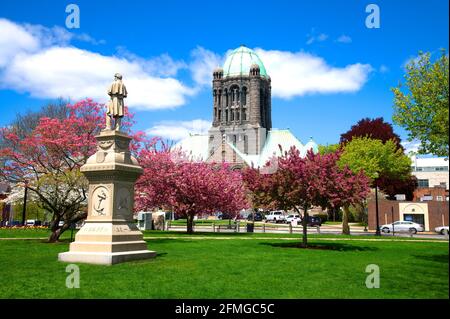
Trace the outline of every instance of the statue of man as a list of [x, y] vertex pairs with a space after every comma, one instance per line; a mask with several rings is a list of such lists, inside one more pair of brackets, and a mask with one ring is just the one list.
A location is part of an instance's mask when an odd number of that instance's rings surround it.
[[122, 81], [122, 75], [116, 72], [114, 81], [111, 85], [108, 91], [108, 95], [109, 95], [111, 99], [108, 104], [107, 108], [106, 119], [106, 130], [112, 130], [111, 116], [115, 119], [115, 130], [119, 131], [121, 128], [121, 120], [124, 115], [124, 101], [123, 99], [127, 97], [127, 91], [125, 86]]

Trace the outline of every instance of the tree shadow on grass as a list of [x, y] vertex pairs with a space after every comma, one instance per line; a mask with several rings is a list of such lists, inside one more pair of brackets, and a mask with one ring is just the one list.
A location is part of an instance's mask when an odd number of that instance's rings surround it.
[[440, 255], [413, 255], [413, 257], [427, 261], [437, 262], [442, 263], [449, 263], [449, 255], [447, 254], [442, 254]]
[[276, 243], [270, 243], [264, 242], [260, 245], [266, 245], [279, 248], [294, 248], [312, 250], [321, 250], [344, 251], [375, 251], [379, 249], [375, 247], [359, 246], [348, 244], [344, 244], [331, 242], [329, 243], [318, 243], [308, 244], [307, 248], [302, 247], [300, 243], [296, 242]]

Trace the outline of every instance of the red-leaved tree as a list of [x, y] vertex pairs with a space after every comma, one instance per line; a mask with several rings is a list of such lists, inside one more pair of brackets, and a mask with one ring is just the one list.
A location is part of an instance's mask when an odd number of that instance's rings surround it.
[[367, 137], [373, 139], [379, 139], [384, 143], [389, 140], [394, 140], [397, 147], [403, 149], [400, 137], [394, 132], [393, 127], [390, 123], [384, 121], [382, 117], [373, 119], [365, 118], [359, 121], [354, 125], [345, 133], [341, 134], [340, 143], [344, 144], [351, 141], [355, 137]]
[[299, 151], [293, 147], [278, 159], [278, 169], [272, 174], [260, 175], [256, 169], [250, 168], [244, 174], [245, 184], [252, 195], [251, 198], [259, 204], [273, 206], [283, 209], [297, 211], [302, 217], [303, 234], [302, 239], [302, 246], [307, 248], [307, 234], [308, 212], [313, 206], [330, 207], [339, 207], [358, 202], [367, 196], [369, 190], [367, 177], [361, 173], [353, 174], [347, 167], [341, 168], [337, 165], [338, 153], [322, 155], [308, 151], [306, 157], [301, 157]]
[[[74, 223], [87, 217], [86, 206], [86, 197], [87, 181], [79, 169], [96, 150], [96, 142], [95, 137], [104, 126], [105, 106], [90, 99], [86, 99], [66, 106], [68, 110], [67, 114], [59, 118], [41, 117], [36, 126], [25, 133], [22, 129], [19, 135], [18, 127], [13, 126], [0, 128], [0, 140], [2, 141], [0, 149], [0, 178], [12, 184], [26, 186], [38, 199], [38, 204], [52, 214], [50, 242], [56, 242], [62, 233]], [[127, 116], [124, 121], [126, 130], [131, 124], [131, 117]], [[135, 135], [136, 139], [141, 138], [141, 133]], [[135, 142], [133, 148], [137, 148]], [[59, 226], [61, 220], [63, 225]]]
[[144, 168], [144, 174], [137, 180], [135, 197], [136, 211], [146, 211], [158, 208], [171, 209], [180, 216], [187, 218], [187, 232], [192, 234], [194, 216], [198, 214], [210, 214], [216, 212], [222, 212], [235, 216], [240, 210], [248, 207], [240, 171], [233, 171], [225, 164], [213, 164], [189, 161], [180, 153], [171, 152], [163, 143], [150, 143], [140, 151], [138, 156], [140, 165]]

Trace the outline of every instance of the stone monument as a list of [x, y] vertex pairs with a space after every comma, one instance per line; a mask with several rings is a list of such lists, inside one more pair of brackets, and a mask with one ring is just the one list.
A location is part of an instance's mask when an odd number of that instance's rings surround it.
[[[88, 214], [85, 224], [75, 236], [75, 241], [71, 243], [69, 252], [60, 253], [58, 259], [63, 262], [102, 264], [110, 265], [131, 260], [151, 258], [156, 256], [156, 252], [148, 250], [142, 234], [133, 220], [134, 192], [134, 184], [143, 171], [129, 151], [129, 144], [132, 138], [125, 133], [121, 131], [121, 119], [124, 113], [124, 106], [123, 99], [128, 95], [120, 74], [115, 74], [115, 81], [108, 92], [111, 98], [108, 107], [106, 122], [106, 127], [97, 137], [97, 152], [88, 159], [85, 165], [81, 166], [81, 171], [89, 181], [88, 200]], [[113, 117], [115, 121], [113, 130], [111, 125]]]

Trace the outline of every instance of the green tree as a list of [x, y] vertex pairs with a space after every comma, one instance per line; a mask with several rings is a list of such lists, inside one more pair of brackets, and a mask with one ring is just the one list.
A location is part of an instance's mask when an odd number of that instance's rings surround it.
[[390, 140], [384, 143], [380, 140], [363, 137], [361, 138], [355, 138], [350, 142], [345, 145], [339, 163], [342, 166], [347, 165], [352, 171], [356, 173], [362, 170], [366, 176], [370, 178], [372, 181], [376, 178], [386, 177], [404, 179], [409, 177], [411, 169], [411, 161], [409, 157], [404, 154], [402, 150], [398, 148], [394, 141]]
[[328, 144], [326, 145], [319, 145], [318, 148], [320, 154], [323, 155], [337, 152], [340, 149], [341, 145], [339, 144]]
[[[402, 180], [409, 178], [411, 170], [411, 161], [409, 157], [405, 155], [402, 149], [398, 148], [395, 140], [389, 140], [384, 143], [380, 140], [376, 139], [371, 139], [367, 137], [355, 137], [344, 146], [342, 155], [339, 160], [340, 167], [347, 166], [355, 173], [363, 171], [366, 176], [369, 177], [373, 186], [375, 179], [381, 178], [388, 178]], [[350, 213], [348, 207], [344, 207], [343, 214], [343, 234], [349, 234], [348, 217]]]
[[406, 71], [405, 78], [407, 91], [403, 92], [401, 82], [397, 88], [392, 88], [394, 95], [394, 112], [393, 119], [395, 123], [405, 128], [409, 131], [409, 140], [417, 139], [422, 143], [418, 152], [422, 154], [431, 153], [440, 156], [449, 156], [449, 58], [445, 50], [441, 50], [441, 57], [433, 63], [430, 60], [430, 53], [426, 53], [420, 52], [418, 59], [413, 60], [406, 65]]

